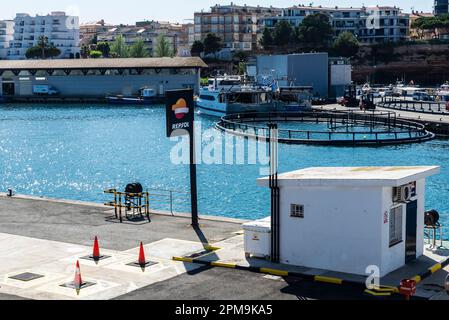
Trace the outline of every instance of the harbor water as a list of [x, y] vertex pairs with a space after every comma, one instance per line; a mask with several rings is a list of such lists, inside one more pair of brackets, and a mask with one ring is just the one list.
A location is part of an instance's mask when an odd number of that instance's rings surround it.
[[[98, 202], [110, 201], [102, 190], [114, 187], [122, 189], [130, 182], [141, 182], [145, 188], [182, 191], [188, 193], [173, 193], [174, 211], [189, 212], [189, 165], [175, 165], [170, 157], [177, 143], [165, 137], [165, 108], [161, 106], [149, 108], [135, 107], [113, 107], [105, 105], [82, 106], [78, 105], [51, 106], [45, 105], [0, 105], [0, 193], [12, 188], [16, 193], [46, 197]], [[436, 209], [441, 213], [447, 239], [449, 231], [449, 140], [434, 140], [426, 143], [376, 148], [332, 147], [296, 145], [280, 145], [280, 172], [315, 166], [389, 166], [441, 165], [442, 173], [428, 180], [426, 208]], [[250, 219], [266, 217], [270, 213], [269, 190], [256, 186], [256, 181], [263, 173], [263, 164], [250, 164], [247, 158], [244, 164], [199, 164], [198, 172], [199, 210], [201, 214]], [[203, 131], [213, 132], [214, 118], [197, 116]], [[167, 201], [152, 200], [152, 208], [168, 210]]]

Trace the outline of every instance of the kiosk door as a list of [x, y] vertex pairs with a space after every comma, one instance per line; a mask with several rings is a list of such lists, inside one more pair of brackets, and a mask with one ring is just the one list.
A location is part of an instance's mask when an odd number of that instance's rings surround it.
[[416, 260], [417, 248], [417, 210], [418, 208], [416, 200], [407, 204], [406, 213], [406, 241], [405, 245], [406, 249], [406, 263], [412, 262], [412, 261]]

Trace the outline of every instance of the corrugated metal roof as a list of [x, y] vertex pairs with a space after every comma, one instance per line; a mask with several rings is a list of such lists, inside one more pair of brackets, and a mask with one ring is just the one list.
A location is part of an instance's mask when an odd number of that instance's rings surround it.
[[99, 59], [65, 59], [43, 60], [0, 60], [0, 70], [55, 69], [95, 69], [99, 68], [103, 69], [126, 68], [206, 68], [208, 67], [200, 57], [175, 57], [173, 58], [147, 58]]

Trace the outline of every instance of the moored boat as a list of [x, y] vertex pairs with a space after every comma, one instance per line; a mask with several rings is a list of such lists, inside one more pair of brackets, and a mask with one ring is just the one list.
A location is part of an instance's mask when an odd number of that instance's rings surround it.
[[220, 79], [216, 78], [209, 81], [209, 85], [200, 89], [200, 94], [196, 101], [196, 105], [202, 114], [219, 117], [234, 113], [253, 112], [290, 111], [297, 111], [303, 109], [310, 109], [313, 92], [313, 87], [301, 87], [297, 86], [281, 87], [274, 83], [270, 85], [243, 84], [237, 76], [227, 76], [227, 78]]
[[142, 105], [146, 105], [159, 104], [165, 101], [163, 96], [157, 95], [154, 89], [150, 88], [142, 88], [140, 91], [139, 89], [140, 95], [136, 97], [127, 97], [122, 95], [112, 96], [107, 96], [106, 98], [107, 102], [111, 104], [124, 105], [135, 104]]

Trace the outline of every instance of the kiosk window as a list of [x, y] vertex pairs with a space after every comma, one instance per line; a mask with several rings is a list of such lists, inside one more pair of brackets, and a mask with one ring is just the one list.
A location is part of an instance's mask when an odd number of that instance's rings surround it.
[[304, 207], [303, 205], [295, 204], [291, 204], [291, 217], [300, 218], [304, 218]]
[[403, 206], [397, 206], [399, 207], [392, 208], [390, 212], [390, 247], [402, 242], [403, 240]]

